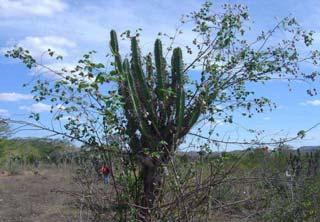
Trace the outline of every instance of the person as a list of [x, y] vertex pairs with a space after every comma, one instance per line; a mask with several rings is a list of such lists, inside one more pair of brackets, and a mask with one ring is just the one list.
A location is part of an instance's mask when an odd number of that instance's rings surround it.
[[99, 171], [103, 176], [104, 182], [104, 184], [108, 184], [110, 175], [110, 170], [108, 166], [104, 163], [101, 167]]

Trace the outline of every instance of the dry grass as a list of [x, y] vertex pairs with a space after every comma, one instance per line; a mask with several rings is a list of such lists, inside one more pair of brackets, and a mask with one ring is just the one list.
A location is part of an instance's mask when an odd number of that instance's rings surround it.
[[[74, 203], [75, 197], [74, 197], [63, 192], [52, 192], [55, 190], [60, 190], [75, 191], [76, 194], [81, 190], [78, 185], [74, 184], [72, 177], [74, 176], [75, 170], [70, 167], [57, 168], [53, 166], [44, 166], [40, 168], [38, 175], [32, 170], [26, 170], [20, 171], [20, 174], [11, 176], [6, 173], [2, 173], [0, 168], [0, 222], [57, 222], [55, 221], [68, 222], [81, 221], [78, 219], [82, 217], [82, 221], [91, 221], [88, 216], [87, 220], [84, 211], [82, 215], [80, 209], [76, 209]], [[256, 221], [251, 218], [239, 215], [236, 218], [232, 213], [228, 213], [224, 210], [216, 210], [209, 221], [233, 222], [240, 221]], [[111, 195], [110, 192], [104, 193], [105, 192], [103, 183], [98, 182], [95, 187], [99, 198], [95, 199], [102, 201], [107, 197]]]
[[38, 222], [75, 221], [76, 214], [76, 210], [73, 210], [69, 205], [71, 200], [69, 196], [52, 192], [52, 190], [61, 188], [66, 189], [72, 189], [75, 187], [72, 183], [72, 169], [66, 168], [45, 167], [45, 168], [39, 170], [39, 174], [36, 174], [31, 170], [22, 171], [19, 175], [10, 176], [6, 174], [0, 174], [0, 222], [14, 222], [18, 221], [29, 222]]

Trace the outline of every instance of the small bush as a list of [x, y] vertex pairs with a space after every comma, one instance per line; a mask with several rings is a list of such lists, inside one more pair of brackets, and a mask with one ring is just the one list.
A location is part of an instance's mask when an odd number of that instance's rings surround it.
[[4, 169], [8, 172], [9, 175], [15, 175], [19, 174], [20, 170], [20, 167], [18, 162], [17, 161], [9, 160], [5, 163], [5, 165]]

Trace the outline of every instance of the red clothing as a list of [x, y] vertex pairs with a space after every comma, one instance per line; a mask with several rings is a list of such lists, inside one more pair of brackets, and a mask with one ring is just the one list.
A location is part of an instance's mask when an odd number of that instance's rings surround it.
[[108, 175], [110, 173], [110, 169], [105, 165], [104, 165], [100, 168], [99, 172], [105, 175]]

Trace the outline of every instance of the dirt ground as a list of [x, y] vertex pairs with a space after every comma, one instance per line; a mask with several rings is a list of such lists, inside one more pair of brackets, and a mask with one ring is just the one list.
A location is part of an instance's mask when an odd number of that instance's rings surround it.
[[50, 167], [52, 168], [47, 167], [44, 169], [40, 169], [38, 174], [36, 174], [31, 170], [26, 170], [17, 175], [10, 176], [3, 172], [0, 175], [0, 222], [45, 222], [68, 221], [75, 221], [76, 211], [71, 209], [70, 205], [70, 196], [61, 194], [52, 191], [58, 189], [72, 189], [72, 174], [71, 169]]
[[[72, 176], [75, 172], [70, 168], [57, 168], [53, 166], [45, 166], [40, 168], [39, 173], [35, 174], [33, 170], [23, 170], [17, 175], [10, 176], [5, 172], [0, 169], [0, 222], [72, 222], [79, 221], [79, 210], [72, 208], [72, 197], [69, 195], [54, 191], [61, 190], [75, 190], [77, 186], [73, 183]], [[214, 215], [212, 215], [212, 221], [226, 222], [247, 221], [255, 221], [255, 220], [232, 218], [226, 216], [226, 214], [220, 214], [218, 212]], [[83, 220], [87, 222], [91, 219]]]

